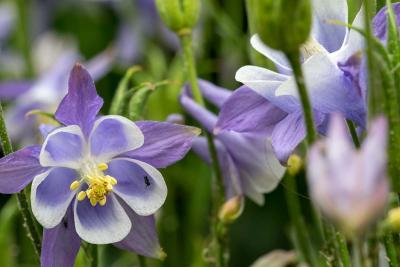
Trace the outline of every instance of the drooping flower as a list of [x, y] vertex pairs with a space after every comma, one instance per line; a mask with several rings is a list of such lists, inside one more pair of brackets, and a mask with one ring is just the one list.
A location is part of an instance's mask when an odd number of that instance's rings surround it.
[[44, 234], [42, 256], [42, 266], [59, 266], [59, 262], [66, 262], [61, 266], [72, 266], [80, 244], [80, 239], [96, 244], [113, 243], [117, 246], [150, 257], [162, 257], [162, 251], [158, 242], [153, 214], [163, 205], [168, 190], [162, 176], [156, 168], [165, 167], [181, 159], [188, 151], [194, 138], [200, 132], [197, 128], [164, 122], [143, 121], [134, 123], [124, 117], [113, 115], [96, 117], [104, 101], [98, 96], [89, 72], [77, 63], [71, 72], [68, 84], [68, 93], [61, 102], [54, 116], [63, 125], [49, 132], [42, 146], [37, 145], [25, 148], [0, 159], [0, 193], [17, 193], [32, 181], [31, 198], [33, 215], [45, 229]]
[[[359, 66], [361, 61], [359, 52], [363, 50], [363, 40], [361, 35], [355, 31], [342, 26], [331, 24], [327, 20], [348, 21], [347, 0], [313, 0], [313, 6], [314, 22], [311, 36], [302, 49], [302, 65], [309, 96], [313, 107], [315, 125], [321, 134], [325, 133], [330, 113], [337, 112], [344, 114], [346, 118], [354, 121], [358, 125], [364, 128], [366, 111], [365, 100], [365, 94], [349, 72], [349, 68]], [[251, 44], [255, 49], [274, 62], [279, 73], [256, 66], [245, 66], [239, 69], [236, 74], [236, 79], [246, 85], [258, 94], [266, 99], [265, 103], [271, 103], [287, 114], [273, 129], [271, 137], [273, 148], [281, 162], [286, 162], [289, 156], [306, 135], [301, 105], [290, 65], [283, 54], [264, 45], [256, 34], [251, 40]], [[256, 121], [252, 107], [259, 104], [260, 100], [256, 97], [251, 98], [256, 102], [248, 103], [244, 106], [236, 104], [251, 101], [237, 90], [221, 109], [220, 121], [216, 124], [219, 130], [232, 130], [240, 132], [256, 132], [260, 134], [267, 134], [271, 127], [262, 127], [267, 123], [264, 119], [270, 117], [269, 113], [258, 113], [256, 117], [262, 120]], [[353, 23], [354, 26], [362, 26], [363, 16], [360, 10]], [[240, 121], [235, 117], [240, 114]], [[264, 112], [269, 112], [266, 107]], [[256, 111], [261, 112], [261, 108]]]
[[367, 137], [359, 150], [355, 149], [350, 138], [343, 116], [336, 114], [331, 117], [327, 138], [314, 144], [310, 150], [307, 167], [309, 177], [309, 186], [313, 200], [324, 214], [336, 222], [348, 233], [358, 233], [362, 231], [380, 215], [382, 214], [387, 203], [389, 194], [389, 187], [386, 170], [387, 160], [386, 152], [387, 142], [387, 123], [385, 118], [381, 117], [377, 119], [372, 123]]
[[[241, 195], [245, 195], [255, 202], [261, 205], [264, 201], [263, 194], [271, 191], [276, 188], [284, 172], [284, 169], [274, 155], [269, 138], [257, 136], [252, 134], [229, 131], [218, 133], [215, 129], [217, 121], [217, 116], [194, 102], [189, 91], [189, 88], [185, 88], [181, 94], [180, 101], [185, 110], [192, 116], [209, 132], [214, 134], [214, 140], [218, 156], [220, 166], [224, 180], [226, 199], [230, 199], [235, 196]], [[216, 86], [206, 81], [199, 81], [200, 89], [204, 97], [213, 104], [220, 108], [231, 95], [231, 91]], [[206, 161], [210, 163], [211, 159], [208, 150], [207, 142], [205, 137], [197, 137], [193, 144], [193, 150]], [[270, 118], [271, 124], [273, 120], [281, 118], [284, 113], [277, 111], [275, 118]], [[241, 87], [240, 91], [245, 94], [252, 90], [245, 87]], [[271, 109], [275, 109], [271, 104]]]

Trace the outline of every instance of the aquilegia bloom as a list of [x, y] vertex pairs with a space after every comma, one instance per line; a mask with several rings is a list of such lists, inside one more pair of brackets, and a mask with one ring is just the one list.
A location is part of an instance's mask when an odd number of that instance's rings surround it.
[[[151, 257], [159, 257], [161, 252], [156, 235], [153, 214], [160, 208], [166, 198], [167, 188], [161, 173], [155, 168], [165, 167], [182, 158], [190, 148], [193, 139], [200, 131], [196, 128], [168, 123], [147, 121], [134, 123], [123, 117], [114, 115], [96, 117], [104, 101], [98, 96], [93, 82], [89, 74], [81, 65], [77, 64], [73, 69], [69, 78], [68, 91], [55, 113], [55, 118], [64, 125], [49, 132], [42, 146], [30, 146], [0, 159], [0, 193], [14, 193], [19, 191], [32, 181], [31, 198], [33, 214], [45, 229], [42, 257], [42, 266], [58, 266], [53, 260], [63, 260], [70, 263], [62, 266], [72, 266], [76, 254], [79, 248], [80, 239], [96, 244], [116, 243], [117, 246]], [[64, 237], [71, 241], [66, 245]]]
[[326, 140], [315, 143], [310, 150], [307, 168], [309, 176], [309, 186], [313, 200], [327, 216], [337, 222], [345, 231], [354, 232], [360, 232], [382, 213], [387, 202], [389, 193], [389, 187], [386, 170], [387, 160], [386, 156], [387, 136], [387, 122], [382, 116], [372, 123], [366, 139], [358, 152], [354, 147], [348, 132], [347, 126], [343, 117], [336, 114], [332, 116]]
[[[210, 133], [214, 133], [215, 139], [215, 144], [224, 181], [227, 199], [231, 198], [238, 195], [246, 195], [255, 202], [261, 205], [264, 201], [263, 194], [271, 191], [277, 187], [284, 172], [284, 168], [280, 164], [273, 153], [269, 139], [266, 137], [255, 136], [251, 134], [233, 132], [233, 131], [219, 133], [215, 133], [215, 127], [217, 120], [217, 116], [199, 105], [192, 99], [188, 88], [184, 88], [180, 100], [182, 105], [187, 112], [191, 115]], [[218, 107], [221, 107], [231, 94], [231, 91], [216, 86], [206, 81], [199, 81], [200, 89], [206, 99]], [[207, 140], [203, 137], [198, 137], [193, 144], [193, 150], [209, 163], [210, 161], [210, 156], [208, 151]], [[248, 88], [243, 90], [251, 91]]]
[[[342, 26], [329, 24], [328, 20], [348, 21], [347, 0], [313, 0], [314, 22], [312, 32], [308, 42], [302, 48], [302, 66], [308, 91], [314, 112], [314, 118], [318, 131], [324, 135], [329, 114], [333, 112], [340, 112], [360, 126], [364, 128], [366, 111], [365, 102], [365, 95], [355, 78], [357, 74], [349, 71], [350, 67], [358, 66], [361, 62], [359, 53], [363, 47], [363, 40], [361, 35], [355, 31]], [[272, 144], [277, 156], [283, 163], [305, 136], [305, 129], [300, 101], [290, 65], [283, 54], [270, 48], [263, 44], [259, 37], [256, 35], [251, 38], [251, 44], [255, 49], [274, 62], [279, 73], [256, 66], [245, 66], [239, 69], [236, 74], [236, 79], [252, 89], [271, 103], [288, 114], [276, 126], [271, 136]], [[232, 103], [241, 103], [249, 101], [236, 91], [222, 108], [222, 112], [231, 119], [225, 118], [216, 126], [222, 130], [232, 130], [242, 132], [258, 132], [264, 134], [263, 119], [269, 117], [269, 114], [258, 114], [259, 120], [256, 124], [252, 109], [253, 103], [249, 103], [244, 107], [239, 105], [233, 106]], [[362, 25], [363, 18], [361, 10], [353, 23], [354, 27]], [[232, 113], [241, 114], [242, 121], [238, 121]], [[252, 130], [251, 125], [258, 128]]]

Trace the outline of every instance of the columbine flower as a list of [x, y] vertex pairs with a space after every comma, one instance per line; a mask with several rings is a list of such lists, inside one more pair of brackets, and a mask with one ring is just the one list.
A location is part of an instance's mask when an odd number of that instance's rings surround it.
[[25, 148], [7, 156], [0, 160], [0, 193], [14, 193], [19, 191], [32, 181], [31, 198], [33, 214], [45, 229], [43, 243], [42, 264], [52, 262], [58, 266], [54, 261], [67, 262], [66, 266], [72, 266], [76, 254], [79, 249], [80, 239], [96, 244], [114, 243], [119, 247], [131, 250], [148, 257], [161, 257], [162, 253], [155, 230], [153, 214], [160, 208], [166, 198], [167, 190], [163, 177], [156, 168], [165, 167], [182, 158], [190, 148], [192, 140], [200, 131], [196, 128], [168, 123], [145, 121], [134, 123], [121, 116], [108, 116], [96, 117], [103, 103], [102, 99], [98, 96], [90, 75], [81, 65], [77, 64], [72, 70], [68, 85], [69, 90], [55, 113], [56, 119], [64, 125], [55, 129], [48, 134], [42, 146], [33, 146]]
[[[302, 49], [303, 70], [307, 87], [314, 113], [314, 119], [318, 130], [322, 135], [326, 130], [329, 114], [333, 112], [340, 112], [364, 128], [366, 110], [364, 98], [366, 94], [361, 89], [357, 81], [352, 77], [357, 74], [349, 72], [350, 67], [357, 67], [361, 62], [359, 53], [363, 47], [363, 40], [361, 35], [355, 31], [342, 26], [329, 24], [327, 20], [336, 20], [347, 22], [347, 0], [313, 0], [314, 23], [311, 36]], [[236, 79], [249, 87], [265, 99], [267, 104], [271, 103], [287, 114], [281, 120], [272, 131], [272, 145], [278, 158], [284, 162], [306, 135], [301, 106], [294, 79], [288, 62], [283, 54], [270, 48], [263, 44], [256, 34], [251, 40], [251, 44], [255, 49], [274, 62], [279, 73], [256, 66], [245, 66], [239, 69], [236, 74]], [[256, 102], [248, 103], [244, 107], [240, 105], [233, 106], [234, 103], [242, 103], [250, 101], [237, 90], [221, 109], [221, 122], [216, 126], [220, 129], [248, 132], [254, 131], [265, 134], [269, 132], [261, 132], [262, 129], [271, 132], [270, 126], [263, 129], [264, 121], [256, 121], [252, 107], [259, 104], [260, 99], [253, 97]], [[353, 26], [360, 26], [364, 18], [360, 11], [353, 22]], [[267, 118], [275, 115], [257, 113], [257, 118]], [[235, 118], [235, 114], [242, 114], [240, 121]], [[269, 112], [267, 107], [263, 112]]]
[[[261, 205], [264, 201], [263, 193], [269, 192], [276, 188], [283, 174], [284, 170], [274, 155], [269, 138], [257, 136], [251, 134], [241, 133], [231, 131], [219, 133], [215, 131], [215, 127], [217, 120], [217, 116], [194, 102], [189, 94], [188, 88], [185, 88], [180, 99], [182, 105], [187, 112], [191, 115], [209, 132], [214, 134], [215, 145], [217, 150], [220, 166], [224, 180], [226, 194], [226, 200], [238, 195], [245, 195], [257, 203]], [[230, 91], [216, 86], [208, 82], [200, 81], [199, 83], [201, 91], [205, 98], [218, 107], [221, 107], [231, 94]], [[193, 144], [193, 150], [202, 157], [205, 161], [210, 162], [210, 156], [208, 151], [207, 140], [203, 137], [198, 137]]]
[[[26, 114], [30, 111], [37, 109], [47, 112], [53, 113], [57, 106], [65, 95], [67, 91], [67, 80], [68, 74], [76, 61], [79, 57], [78, 53], [73, 49], [67, 49], [55, 62], [51, 70], [44, 73], [35, 81], [8, 81], [0, 83], [0, 101], [11, 100], [15, 102], [6, 111], [5, 115], [7, 123], [9, 126], [9, 133], [13, 140], [23, 145], [31, 143], [35, 140], [36, 124], [33, 118], [26, 120]], [[113, 56], [110, 50], [106, 50], [95, 57], [87, 63], [89, 71], [96, 81], [105, 75], [111, 67], [113, 60]], [[23, 125], [21, 121], [26, 121]], [[51, 43], [54, 45], [54, 41]]]
[[309, 178], [309, 186], [313, 200], [327, 216], [338, 223], [348, 233], [360, 232], [382, 213], [387, 202], [389, 194], [389, 188], [386, 170], [387, 161], [386, 156], [387, 130], [387, 121], [382, 117], [373, 122], [368, 135], [359, 151], [355, 150], [348, 133], [344, 118], [337, 114], [332, 117], [327, 138], [314, 144], [310, 150], [307, 167]]

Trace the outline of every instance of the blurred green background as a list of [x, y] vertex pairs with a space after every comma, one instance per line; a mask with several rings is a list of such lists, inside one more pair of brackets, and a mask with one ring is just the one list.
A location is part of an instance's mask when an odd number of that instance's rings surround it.
[[[105, 99], [106, 104], [102, 111], [106, 112], [119, 81], [128, 67], [134, 65], [140, 65], [144, 70], [135, 75], [135, 82], [158, 82], [166, 79], [170, 81], [170, 85], [157, 88], [150, 98], [144, 114], [144, 119], [155, 120], [165, 120], [170, 113], [183, 113], [177, 101], [184, 74], [177, 39], [171, 34], [165, 33], [149, 0], [136, 1], [132, 0], [99, 1], [93, 0], [17, 0], [3, 1], [13, 4], [22, 1], [25, 5], [24, 19], [28, 20], [29, 48], [33, 49], [35, 42], [45, 33], [50, 31], [74, 40], [83, 56], [88, 59], [105, 49], [115, 42], [122, 22], [129, 21], [131, 27], [135, 28], [135, 43], [137, 47], [137, 56], [127, 64], [116, 64], [111, 71], [96, 84], [100, 95]], [[209, 241], [210, 209], [210, 169], [195, 154], [189, 153], [184, 160], [162, 171], [167, 182], [169, 191], [167, 200], [158, 217], [159, 234], [163, 248], [168, 255], [164, 262], [149, 260], [149, 266], [177, 267], [196, 266], [208, 266], [204, 259], [207, 255], [205, 249]], [[234, 81], [235, 72], [239, 67], [256, 60], [258, 64], [271, 65], [250, 49], [245, 0], [203, 0], [201, 20], [195, 32], [195, 47], [199, 76], [226, 88], [234, 89], [240, 85]], [[235, 267], [249, 266], [259, 257], [275, 249], [290, 249], [288, 219], [283, 191], [285, 187], [281, 185], [273, 193], [266, 195], [265, 205], [260, 207], [247, 200], [242, 216], [229, 227], [230, 266]], [[31, 245], [27, 240], [14, 200], [4, 195], [0, 197], [3, 208], [0, 212], [0, 266], [39, 266], [34, 260]], [[101, 246], [101, 266], [135, 266], [137, 259], [135, 255], [118, 250], [110, 246]], [[17, 70], [20, 63], [3, 60], [0, 65], [0, 80], [23, 79], [27, 72]], [[1, 46], [2, 51], [11, 51], [17, 55], [22, 53], [21, 30], [17, 26], [6, 43]], [[360, 0], [353, 0], [349, 2], [350, 17], [354, 17], [360, 6]], [[81, 252], [76, 266], [85, 266], [84, 254]], [[188, 116], [185, 124], [196, 125]]]

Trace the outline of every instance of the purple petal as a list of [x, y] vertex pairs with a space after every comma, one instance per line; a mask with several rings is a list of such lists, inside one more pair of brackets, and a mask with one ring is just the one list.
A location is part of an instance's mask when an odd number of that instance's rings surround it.
[[265, 98], [245, 86], [242, 86], [234, 92], [221, 108], [215, 130], [216, 134], [220, 130], [232, 130], [238, 132], [250, 132], [259, 134], [270, 135], [275, 124], [282, 120], [287, 114], [273, 105]]
[[73, 214], [72, 207], [68, 210], [67, 214], [61, 223], [55, 227], [51, 229], [44, 229], [43, 236], [41, 256], [41, 267], [73, 267], [79, 250], [81, 241], [75, 230]]
[[167, 194], [167, 188], [162, 175], [157, 169], [146, 163], [137, 160], [125, 158], [119, 158], [111, 161], [108, 166], [108, 169], [105, 173], [115, 178], [118, 182], [114, 187], [114, 192], [126, 202], [130, 208], [134, 210], [138, 215], [145, 216], [153, 214], [160, 208], [165, 201]]
[[[243, 194], [243, 190], [238, 171], [231, 157], [223, 144], [218, 139], [214, 139], [215, 146], [217, 151], [219, 164], [221, 169], [222, 175], [224, 179], [225, 195], [225, 199], [227, 200], [235, 196]], [[192, 148], [194, 152], [200, 156], [203, 160], [209, 164], [211, 164], [211, 157], [209, 153], [208, 144], [206, 138], [200, 137], [194, 140]]]
[[122, 240], [127, 236], [131, 229], [131, 221], [113, 193], [107, 195], [107, 200], [105, 206], [98, 205], [92, 206], [87, 198], [82, 201], [78, 201], [75, 199], [74, 209], [75, 227], [77, 232], [81, 239], [93, 244], [106, 244], [118, 242]]
[[313, 8], [313, 14], [314, 16], [312, 33], [314, 38], [321, 44], [330, 52], [333, 52], [339, 49], [342, 45], [344, 41], [347, 32], [347, 28], [340, 25], [336, 25], [332, 23], [329, 23], [329, 20], [337, 20], [347, 24], [348, 20], [348, 9], [346, 0], [312, 0]]
[[212, 113], [203, 107], [196, 103], [193, 99], [189, 97], [187, 93], [186, 93], [184, 89], [183, 92], [180, 97], [180, 102], [184, 109], [200, 123], [207, 131], [212, 132], [215, 125], [216, 125], [217, 119], [216, 115]]
[[40, 125], [39, 126], [39, 130], [44, 140], [45, 139], [46, 139], [49, 134], [50, 133], [57, 128], [57, 126], [50, 124], [42, 124]]
[[25, 93], [30, 89], [32, 88], [32, 82], [28, 81], [6, 81], [8, 82], [4, 82], [0, 83], [0, 100], [4, 101], [5, 100], [11, 100]]
[[126, 153], [120, 156], [136, 159], [147, 163], [157, 168], [164, 168], [182, 159], [190, 149], [194, 138], [200, 134], [200, 129], [193, 127], [164, 122], [146, 121], [140, 121], [136, 123], [144, 135], [144, 144], [139, 148]]
[[283, 163], [287, 162], [288, 157], [292, 154], [294, 150], [300, 142], [304, 139], [306, 133], [302, 113], [298, 112], [296, 113], [292, 113], [287, 115], [287, 117], [277, 124], [273, 131], [271, 139], [273, 148], [277, 157], [279, 161]]
[[[385, 6], [377, 13], [373, 20], [373, 28], [375, 36], [381, 40], [381, 41], [386, 42], [387, 36], [387, 24], [388, 20], [387, 11], [387, 7]], [[397, 24], [399, 27], [400, 23], [400, 15], [399, 17], [400, 11], [400, 3], [394, 3], [392, 4], [397, 20]]]
[[[363, 127], [365, 126], [366, 116], [366, 106], [362, 96], [347, 77], [344, 76], [342, 71], [325, 55], [315, 55], [306, 61], [303, 65], [303, 69], [307, 88], [313, 108], [323, 113], [330, 113], [339, 112]], [[277, 96], [288, 95], [298, 97], [297, 87], [295, 84], [294, 78], [291, 78], [277, 89], [276, 94]]]
[[232, 93], [232, 91], [226, 89], [215, 85], [213, 83], [203, 80], [199, 80], [199, 86], [202, 94], [205, 99], [206, 99], [216, 106], [220, 108], [223, 104], [229, 97]]
[[147, 257], [156, 258], [163, 258], [165, 254], [160, 246], [158, 238], [154, 215], [146, 216], [139, 216], [128, 207], [125, 207], [125, 211], [126, 211], [132, 223], [132, 228], [128, 235], [121, 241], [113, 244], [119, 248], [127, 250]]
[[[260, 194], [268, 193], [275, 189], [283, 175], [284, 171], [283, 167], [279, 162], [275, 155], [270, 142], [269, 137], [264, 136], [262, 137], [234, 132], [224, 132], [216, 136], [221, 141], [222, 141], [236, 165], [240, 176], [241, 182], [244, 188], [251, 188]], [[258, 204], [262, 204], [259, 201]]]
[[52, 228], [59, 224], [66, 212], [70, 204], [76, 193], [76, 191], [69, 190], [71, 183], [79, 177], [78, 173], [71, 169], [65, 168], [55, 168], [36, 176], [33, 181], [31, 191], [31, 197], [32, 211], [36, 218], [43, 227], [48, 228]]
[[144, 142], [144, 138], [143, 134], [139, 128], [135, 123], [124, 117], [115, 115], [111, 115], [100, 117], [94, 124], [93, 129], [89, 137], [89, 142], [91, 155], [95, 157], [100, 162], [107, 162], [112, 158], [120, 154], [133, 150], [142, 146]]
[[61, 167], [66, 167], [76, 169], [80, 167], [82, 159], [84, 154], [85, 144], [84, 138], [80, 128], [76, 125], [73, 125], [65, 127], [61, 127], [53, 131], [49, 134], [45, 140], [40, 153], [40, 163], [42, 166]]
[[20, 191], [27, 185], [32, 181], [35, 176], [47, 170], [41, 166], [39, 162], [39, 154], [41, 147], [37, 145], [34, 146], [30, 146], [10, 154], [0, 159], [0, 192], [4, 194], [10, 194], [15, 193]]
[[76, 64], [71, 72], [68, 84], [68, 93], [61, 102], [55, 114], [57, 120], [66, 125], [79, 125], [87, 137], [98, 113], [103, 104], [103, 100], [98, 95], [93, 81], [86, 69], [81, 64]]

